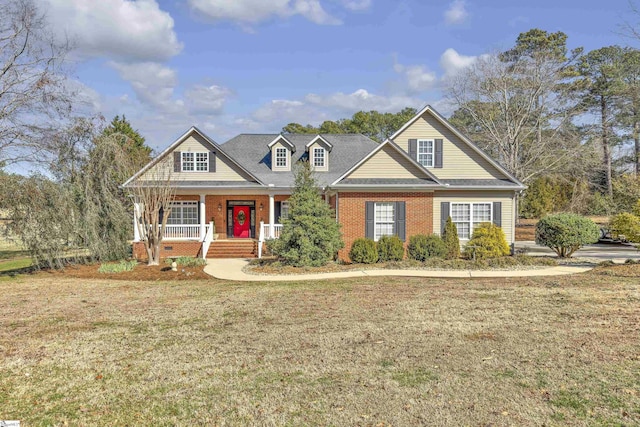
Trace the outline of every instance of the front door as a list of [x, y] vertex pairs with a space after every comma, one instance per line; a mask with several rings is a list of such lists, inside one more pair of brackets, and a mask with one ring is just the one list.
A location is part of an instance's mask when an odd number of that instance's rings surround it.
[[250, 218], [250, 206], [233, 206], [233, 238], [250, 238], [250, 227], [251, 223]]

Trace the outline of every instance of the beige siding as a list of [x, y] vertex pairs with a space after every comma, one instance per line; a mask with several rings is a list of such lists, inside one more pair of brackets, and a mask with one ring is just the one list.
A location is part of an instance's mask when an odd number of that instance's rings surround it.
[[[162, 167], [167, 167], [171, 172], [172, 179], [179, 181], [255, 181], [222, 155], [218, 155], [216, 159], [216, 172], [173, 172], [173, 152], [171, 152], [157, 165], [153, 167], [140, 178], [143, 180], [149, 180], [160, 177], [159, 173]], [[208, 152], [211, 147], [196, 134], [192, 134], [174, 150], [184, 152]]]
[[419, 118], [393, 140], [399, 146], [408, 152], [408, 139], [443, 139], [443, 168], [428, 168], [437, 178], [446, 179], [489, 179], [494, 178], [503, 179], [507, 177], [493, 166], [474, 150], [443, 125], [434, 117], [428, 112]]
[[347, 178], [425, 178], [426, 174], [421, 171], [395, 149], [388, 145], [386, 145], [351, 173]]
[[[273, 171], [291, 171], [291, 153], [289, 148], [281, 143], [282, 142], [277, 142], [272, 146], [271, 150], [271, 162]], [[287, 167], [276, 167], [276, 148], [285, 148], [287, 151]]]
[[[308, 147], [309, 158], [310, 164], [314, 170], [322, 172], [329, 170], [329, 161], [330, 153], [323, 144], [317, 142]], [[314, 148], [323, 148], [325, 151], [325, 167], [314, 167]]]
[[514, 232], [515, 220], [513, 199], [514, 195], [514, 191], [436, 191], [434, 195], [433, 229], [436, 234], [440, 234], [441, 226], [441, 202], [460, 203], [485, 202], [502, 202], [502, 207], [501, 218], [502, 228], [509, 243], [513, 243], [515, 238]]

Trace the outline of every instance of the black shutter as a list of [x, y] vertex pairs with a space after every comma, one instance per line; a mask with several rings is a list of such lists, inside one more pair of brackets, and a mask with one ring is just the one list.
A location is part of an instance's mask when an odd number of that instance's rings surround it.
[[373, 239], [375, 234], [374, 230], [375, 214], [375, 202], [366, 202], [366, 208], [365, 219], [366, 217], [365, 226], [365, 237]]
[[417, 139], [409, 139], [409, 155], [412, 159], [417, 161]]
[[441, 202], [441, 236], [443, 236], [446, 225], [447, 219], [449, 218], [450, 214], [450, 203], [448, 202]]
[[437, 168], [442, 168], [443, 166], [443, 139], [435, 139], [435, 146], [434, 167]]
[[493, 223], [498, 226], [501, 227], [501, 218], [502, 214], [501, 207], [501, 202], [493, 202]]
[[209, 172], [215, 173], [216, 171], [216, 153], [214, 152], [210, 152], [209, 155]]
[[281, 213], [281, 202], [277, 201], [279, 202], [275, 202], [274, 209], [274, 219], [276, 223], [281, 223], [280, 219]]
[[395, 205], [396, 214], [395, 229], [396, 227], [395, 233], [402, 241], [406, 241], [406, 206], [404, 201], [400, 202], [396, 202]]
[[173, 155], [174, 165], [174, 172], [181, 172], [181, 152], [179, 151], [174, 151]]

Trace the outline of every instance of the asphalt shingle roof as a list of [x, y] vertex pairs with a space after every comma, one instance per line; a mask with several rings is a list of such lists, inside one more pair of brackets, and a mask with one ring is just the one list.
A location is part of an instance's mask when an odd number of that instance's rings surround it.
[[[271, 171], [271, 152], [268, 146], [280, 134], [241, 134], [221, 145], [222, 149], [245, 169], [267, 185], [272, 184], [277, 187], [286, 187], [293, 186], [294, 180], [293, 170], [285, 172]], [[365, 157], [378, 146], [376, 142], [360, 134], [322, 134], [320, 135], [334, 147], [328, 155], [329, 172], [316, 171], [316, 176], [320, 185], [325, 186], [331, 184]], [[312, 134], [285, 134], [285, 138], [295, 145], [296, 149], [292, 156], [293, 164], [302, 158], [307, 158], [306, 145], [318, 135]]]
[[515, 183], [510, 180], [504, 179], [441, 179], [440, 181], [445, 184], [452, 186], [469, 186], [480, 187], [484, 186], [491, 187], [503, 187], [507, 188], [514, 187], [519, 187], [519, 185]]
[[339, 184], [350, 185], [378, 185], [382, 186], [387, 185], [392, 185], [421, 186], [425, 185], [432, 186], [434, 185], [439, 186], [436, 182], [430, 179], [410, 178], [400, 178], [396, 179], [392, 178], [348, 178], [341, 181]]

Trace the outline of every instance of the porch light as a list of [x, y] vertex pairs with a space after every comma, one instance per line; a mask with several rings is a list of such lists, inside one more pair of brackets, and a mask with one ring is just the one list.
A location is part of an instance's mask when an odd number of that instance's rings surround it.
[[218, 211], [220, 212], [222, 210], [222, 206], [220, 202], [218, 205]]
[[264, 208], [262, 201], [259, 206], [259, 210], [262, 211], [263, 211], [263, 206]]

